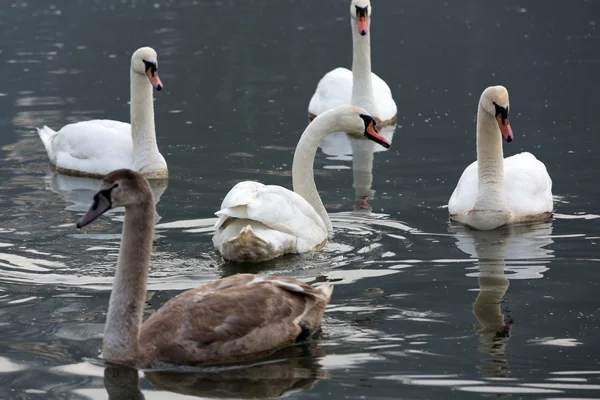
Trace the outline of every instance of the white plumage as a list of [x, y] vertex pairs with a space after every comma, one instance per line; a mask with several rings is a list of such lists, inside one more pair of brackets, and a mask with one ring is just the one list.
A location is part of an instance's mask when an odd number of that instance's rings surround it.
[[131, 131], [131, 125], [123, 122], [108, 120], [91, 120], [67, 125], [57, 132], [46, 126], [37, 130], [48, 154], [50, 161], [56, 168], [65, 172], [74, 171], [82, 172], [82, 175], [105, 175], [114, 170], [124, 168], [131, 168], [133, 164], [133, 149]]
[[[311, 115], [315, 116], [340, 105], [352, 103], [352, 99], [353, 77], [353, 72], [346, 68], [339, 67], [327, 73], [319, 82], [316, 91], [310, 101], [308, 110]], [[394, 120], [397, 114], [397, 106], [393, 99], [391, 90], [387, 83], [374, 73], [371, 72], [372, 82], [372, 96], [377, 110], [372, 113], [368, 110], [378, 121], [387, 121]]]
[[101, 177], [114, 170], [125, 168], [132, 169], [141, 173], [148, 179], [165, 179], [169, 176], [165, 159], [160, 153], [157, 146], [154, 120], [153, 87], [162, 90], [162, 83], [158, 76], [156, 51], [148, 47], [142, 47], [134, 52], [131, 58], [130, 78], [131, 84], [130, 91], [131, 99], [130, 104], [131, 124], [107, 119], [90, 120], [67, 125], [57, 132], [46, 126], [37, 130], [47, 152], [51, 164], [61, 173], [78, 176]]
[[221, 210], [215, 214], [219, 217], [215, 225], [216, 231], [212, 239], [215, 247], [227, 260], [256, 262], [268, 260], [289, 253], [301, 253], [322, 250], [332, 230], [330, 219], [318, 193], [314, 179], [314, 161], [317, 150], [324, 138], [334, 132], [344, 131], [353, 136], [366, 137], [375, 141], [385, 147], [389, 147], [389, 142], [376, 130], [373, 118], [363, 109], [349, 105], [343, 105], [322, 113], [312, 121], [302, 134], [295, 151], [292, 167], [292, 179], [294, 191], [278, 186], [267, 186], [257, 182], [247, 181], [236, 184], [222, 201]]
[[[288, 253], [301, 253], [320, 249], [327, 239], [327, 230], [323, 221], [310, 204], [297, 193], [279, 186], [262, 184], [258, 182], [244, 181], [234, 186], [222, 202], [220, 211], [216, 213], [219, 218], [215, 225], [216, 231], [213, 242], [218, 251], [228, 258], [239, 261], [249, 260], [258, 261], [269, 259]], [[237, 237], [242, 232], [242, 238]], [[247, 240], [243, 240], [246, 233]]]
[[544, 164], [530, 153], [526, 152], [507, 158], [503, 158], [502, 137], [508, 142], [513, 142], [513, 133], [509, 121], [509, 100], [508, 91], [502, 86], [492, 86], [484, 90], [479, 101], [477, 120], [477, 160], [468, 166], [463, 173], [448, 203], [449, 216], [454, 220], [479, 230], [490, 230], [509, 224], [544, 220], [550, 217], [553, 211], [552, 182]]
[[[507, 203], [514, 220], [524, 220], [533, 215], [553, 212], [552, 181], [544, 164], [528, 151], [504, 159], [504, 191]], [[448, 203], [449, 213], [454, 214], [463, 214], [473, 209], [478, 193], [478, 164], [476, 160], [465, 169]]]

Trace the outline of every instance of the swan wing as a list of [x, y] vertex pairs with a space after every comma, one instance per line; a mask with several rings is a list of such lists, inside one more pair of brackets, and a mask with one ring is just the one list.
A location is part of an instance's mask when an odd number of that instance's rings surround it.
[[506, 198], [514, 218], [520, 218], [532, 215], [549, 213], [553, 212], [552, 181], [544, 164], [540, 161], [532, 154], [528, 152], [524, 152], [504, 159], [505, 186]]
[[332, 288], [330, 284], [314, 287], [290, 278], [264, 275], [240, 274], [215, 281], [196, 289], [189, 290], [170, 300], [143, 324], [140, 334], [140, 343], [150, 359], [157, 361], [172, 361], [203, 364], [241, 360], [264, 355], [300, 340], [306, 339], [320, 327], [325, 308], [330, 299]]
[[351, 71], [345, 68], [336, 68], [325, 75], [319, 82], [316, 90], [310, 101], [308, 110], [310, 115], [316, 116], [335, 107], [342, 105], [347, 104], [351, 101], [352, 89], [352, 82], [353, 76]]
[[[318, 83], [316, 91], [310, 101], [308, 110], [310, 115], [316, 116], [335, 107], [350, 103], [352, 99], [353, 75], [352, 71], [345, 68], [337, 68], [326, 74]], [[387, 121], [393, 119], [397, 113], [397, 107], [393, 99], [390, 88], [384, 80], [374, 73], [372, 73], [373, 96], [379, 114], [377, 118], [382, 121]]]
[[379, 114], [379, 119], [382, 121], [388, 121], [394, 119], [397, 114], [397, 105], [393, 99], [391, 90], [387, 83], [376, 74], [372, 73], [373, 94]]
[[[553, 209], [552, 188], [552, 181], [543, 163], [530, 153], [525, 152], [504, 159], [504, 185], [507, 203], [515, 219], [538, 214], [551, 213]], [[478, 192], [478, 169], [477, 160], [465, 169], [449, 201], [448, 206], [451, 215], [462, 214], [469, 211], [473, 208]]]
[[93, 175], [104, 175], [116, 169], [132, 167], [132, 148], [131, 129], [129, 124], [117, 121], [103, 120], [92, 120], [67, 125], [50, 138], [52, 150], [54, 156], [53, 163], [59, 169], [82, 172]]
[[219, 218], [215, 226], [217, 229], [223, 225], [228, 218], [248, 219], [259, 222], [272, 229], [296, 236], [300, 242], [296, 245], [300, 248], [304, 240], [313, 243], [316, 239], [318, 244], [327, 237], [327, 230], [323, 221], [310, 204], [302, 197], [296, 193], [280, 186], [270, 185], [264, 185], [257, 182], [247, 182], [239, 183], [228, 193], [223, 202], [221, 210], [216, 213]]
[[478, 167], [477, 160], [468, 166], [463, 172], [453, 193], [448, 203], [448, 210], [451, 215], [460, 215], [472, 210], [478, 193]]

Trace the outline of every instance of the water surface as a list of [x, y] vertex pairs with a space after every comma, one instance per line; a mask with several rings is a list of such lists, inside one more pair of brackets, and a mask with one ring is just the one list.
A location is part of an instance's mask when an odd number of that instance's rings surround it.
[[[476, 398], [505, 395], [538, 398], [593, 398], [600, 388], [598, 325], [599, 255], [597, 160], [600, 104], [598, 2], [578, 0], [566, 2], [531, 1], [494, 3], [470, 1], [435, 2], [376, 0], [372, 25], [373, 68], [391, 87], [400, 111], [391, 150], [371, 153], [339, 136], [325, 143], [315, 162], [317, 185], [334, 222], [335, 234], [323, 253], [288, 257], [258, 265], [227, 264], [213, 251], [211, 241], [213, 215], [226, 192], [242, 178], [290, 187], [293, 149], [307, 121], [307, 105], [321, 75], [337, 66], [350, 66], [351, 54], [348, 1], [277, 0], [101, 1], [13, 1], [0, 10], [3, 87], [0, 91], [0, 299], [0, 399], [46, 398], [103, 399], [144, 395], [146, 399], [261, 397], [379, 399], [412, 398]], [[94, 118], [128, 119], [129, 59], [132, 50], [147, 44], [158, 50], [164, 89], [155, 98], [158, 143], [171, 169], [168, 187], [157, 188], [159, 222], [149, 285], [147, 315], [179, 292], [214, 279], [245, 271], [292, 275], [309, 282], [330, 280], [336, 285], [321, 334], [312, 343], [283, 351], [254, 364], [227, 369], [187, 369], [176, 371], [138, 371], [105, 367], [98, 359], [123, 215], [119, 209], [80, 233], [73, 225], [87, 207], [98, 181], [54, 174], [34, 128], [45, 124], [56, 129], [67, 123]], [[505, 145], [506, 156], [529, 150], [545, 163], [554, 181], [556, 215], [552, 221], [479, 233], [449, 223], [445, 206], [462, 171], [475, 157], [475, 114], [480, 91], [492, 84], [504, 84], [510, 91], [514, 142]]]

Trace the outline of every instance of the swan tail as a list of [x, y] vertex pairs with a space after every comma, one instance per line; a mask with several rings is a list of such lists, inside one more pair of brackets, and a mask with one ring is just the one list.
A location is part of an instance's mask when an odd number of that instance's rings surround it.
[[276, 257], [278, 255], [274, 253], [273, 245], [256, 235], [250, 224], [242, 228], [237, 236], [223, 243], [222, 248], [222, 253], [224, 257], [232, 261], [243, 262], [259, 262], [268, 260]]
[[36, 128], [39, 136], [46, 150], [48, 155], [51, 160], [54, 158], [54, 153], [52, 145], [52, 138], [58, 133], [47, 126], [43, 126], [42, 128]]
[[312, 286], [318, 291], [322, 292], [327, 301], [331, 300], [331, 296], [333, 291], [333, 286], [331, 283], [325, 282], [327, 283], [320, 283], [316, 285]]

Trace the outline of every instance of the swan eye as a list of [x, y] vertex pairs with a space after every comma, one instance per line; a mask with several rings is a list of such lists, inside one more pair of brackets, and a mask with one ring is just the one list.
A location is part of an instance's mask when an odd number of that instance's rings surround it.
[[506, 108], [498, 105], [497, 103], [493, 102], [493, 103], [495, 107], [495, 115], [496, 117], [501, 116], [503, 120], [508, 118], [508, 114], [509, 108], [507, 105]]
[[112, 187], [111, 189], [114, 189], [119, 187], [120, 186], [119, 183], [115, 183]]
[[369, 126], [371, 124], [373, 124], [373, 127], [375, 127], [376, 123], [374, 119], [371, 116], [363, 114], [360, 114], [361, 119], [363, 119], [365, 127], [365, 131]]
[[147, 74], [148, 72], [149, 70], [154, 78], [155, 73], [157, 70], [156, 62], [141, 60], [143, 61], [145, 65], [145, 70]]

